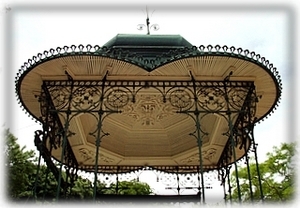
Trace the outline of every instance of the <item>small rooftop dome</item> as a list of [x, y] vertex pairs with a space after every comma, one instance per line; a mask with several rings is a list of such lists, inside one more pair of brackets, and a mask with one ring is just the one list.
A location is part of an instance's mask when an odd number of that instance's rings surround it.
[[153, 58], [158, 55], [168, 52], [171, 50], [180, 49], [194, 46], [181, 36], [179, 35], [151, 35], [123, 34], [119, 34], [103, 45], [110, 49], [121, 49], [136, 53], [148, 58], [152, 57]]

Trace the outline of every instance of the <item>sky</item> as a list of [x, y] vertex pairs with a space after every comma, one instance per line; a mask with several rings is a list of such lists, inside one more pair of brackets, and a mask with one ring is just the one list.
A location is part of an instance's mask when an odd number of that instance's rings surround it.
[[226, 5], [214, 4], [214, 0], [210, 5], [197, 3], [188, 0], [186, 4], [161, 4], [157, 1], [133, 3], [124, 5], [111, 0], [111, 4], [98, 4], [91, 1], [76, 5], [69, 3], [61, 4], [54, 1], [51, 6], [43, 4], [39, 5], [34, 1], [28, 1], [23, 7], [16, 1], [7, 1], [6, 5], [10, 10], [1, 12], [1, 21], [5, 26], [2, 40], [0, 69], [2, 97], [1, 110], [2, 127], [11, 131], [18, 139], [21, 146], [26, 145], [27, 149], [35, 149], [33, 141], [34, 131], [42, 127], [34, 121], [18, 105], [15, 92], [15, 76], [21, 66], [36, 54], [52, 48], [81, 44], [85, 45], [89, 44], [102, 46], [117, 34], [147, 34], [146, 30], [137, 30], [137, 24], [145, 24], [146, 14], [146, 4], [148, 7], [150, 24], [159, 24], [159, 31], [150, 31], [151, 34], [179, 34], [195, 46], [206, 45], [224, 45], [238, 47], [252, 51], [263, 56], [278, 69], [282, 79], [283, 89], [281, 101], [277, 110], [267, 119], [255, 126], [255, 139], [258, 144], [258, 156], [260, 161], [264, 161], [266, 153], [272, 151], [272, 147], [284, 142], [289, 142], [300, 138], [300, 132], [296, 125], [298, 121], [296, 108], [298, 100], [297, 90], [300, 83], [295, 81], [297, 76], [297, 63], [296, 57], [297, 47], [296, 32], [297, 8], [291, 3], [279, 1], [261, 4], [257, 1], [253, 4], [230, 4]]

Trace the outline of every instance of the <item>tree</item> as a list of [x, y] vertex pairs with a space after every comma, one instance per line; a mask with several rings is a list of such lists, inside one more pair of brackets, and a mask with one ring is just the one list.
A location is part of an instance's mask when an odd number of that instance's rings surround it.
[[36, 169], [36, 165], [33, 163], [37, 161], [36, 160], [34, 151], [25, 151], [26, 146], [22, 147], [17, 143], [17, 138], [11, 134], [9, 130], [5, 130], [5, 148], [4, 152], [6, 157], [5, 166], [6, 170], [5, 175], [7, 179], [7, 183], [6, 186], [8, 198], [13, 199], [18, 199], [32, 196], [32, 188], [31, 183], [35, 174]]
[[[44, 165], [41, 164], [39, 168], [37, 164], [38, 159], [33, 150], [27, 151], [25, 150], [25, 146], [21, 148], [17, 142], [17, 138], [7, 130], [5, 132], [5, 153], [6, 159], [5, 163], [7, 182], [7, 195], [12, 201], [24, 199], [33, 199], [37, 201], [47, 201], [51, 202], [55, 199], [57, 191], [57, 183], [56, 179], [50, 170]], [[149, 184], [138, 182], [134, 180], [132, 181], [122, 181], [118, 182], [118, 188], [114, 183], [107, 187], [107, 185], [99, 181], [97, 183], [97, 195], [104, 194], [138, 195], [147, 195], [152, 193]], [[79, 175], [73, 186], [67, 191], [66, 195], [61, 193], [60, 198], [73, 199], [92, 199], [93, 191], [93, 186], [91, 181]], [[66, 181], [66, 172], [62, 171], [62, 178]], [[119, 193], [115, 193], [117, 189]]]
[[[119, 181], [121, 182], [111, 184], [110, 187], [107, 192], [112, 193], [110, 194], [128, 195], [148, 195], [152, 193], [151, 187], [146, 183], [137, 181], [138, 180], [132, 180], [130, 181]], [[118, 184], [118, 188], [117, 186]]]
[[[31, 197], [35, 199], [35, 200], [40, 201], [53, 201], [54, 198], [55, 200], [57, 189], [57, 181], [55, 177], [52, 173], [47, 167], [46, 165], [41, 165], [38, 170], [38, 166], [36, 164], [35, 168], [34, 177], [32, 181], [31, 182], [32, 190], [34, 190], [34, 193], [32, 193], [36, 195]], [[36, 175], [37, 171], [38, 171], [38, 175]]]
[[[295, 165], [293, 162], [296, 150], [296, 143], [282, 143], [280, 147], [274, 146], [272, 152], [267, 153], [267, 159], [262, 163], [258, 165], [259, 169], [263, 193], [265, 202], [286, 202], [292, 200], [294, 196], [295, 192]], [[238, 171], [238, 176], [242, 201], [246, 202], [250, 202], [251, 198], [248, 173], [247, 167], [240, 167]], [[250, 168], [250, 180], [252, 184], [253, 196], [254, 201], [260, 200], [260, 188], [256, 169], [256, 165], [253, 161], [253, 158], [250, 159], [251, 162], [249, 166]], [[238, 199], [238, 190], [236, 185], [236, 181], [235, 172], [233, 172], [231, 176], [231, 183], [233, 187], [232, 197], [233, 201]]]
[[74, 183], [74, 185], [71, 189], [71, 191], [69, 197], [71, 199], [92, 199], [93, 193], [92, 183], [90, 180], [83, 178], [80, 175]]
[[[146, 183], [135, 181], [137, 180], [133, 180], [129, 181], [120, 181], [117, 183], [113, 183], [108, 186], [104, 183], [99, 181], [97, 181], [97, 187], [96, 191], [97, 196], [104, 195], [148, 195], [152, 193], [151, 187]], [[81, 177], [77, 177], [79, 178], [75, 181], [74, 185], [71, 190], [69, 198], [72, 199], [92, 199], [93, 193], [93, 186], [91, 181], [87, 179]], [[117, 186], [118, 183], [118, 188]]]

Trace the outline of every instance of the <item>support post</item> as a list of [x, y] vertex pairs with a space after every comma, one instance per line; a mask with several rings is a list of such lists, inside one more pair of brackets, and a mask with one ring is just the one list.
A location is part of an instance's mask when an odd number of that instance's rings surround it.
[[117, 167], [116, 180], [116, 195], [120, 194], [119, 193], [119, 174], [118, 176], [119, 172], [119, 167]]
[[96, 143], [96, 151], [95, 160], [94, 177], [94, 181], [93, 194], [93, 198], [94, 202], [96, 200], [97, 190], [97, 182], [98, 176], [97, 178], [98, 172], [98, 161], [99, 151], [101, 140], [102, 121], [102, 117], [104, 112], [103, 110], [104, 92], [105, 82], [107, 74], [106, 72], [106, 74], [102, 81], [101, 93], [100, 104], [100, 108], [98, 112], [98, 122], [97, 126]]
[[39, 155], [37, 169], [36, 175], [34, 188], [33, 193], [34, 199], [37, 200], [37, 195], [36, 191], [38, 179], [39, 178], [39, 174], [41, 159], [41, 153], [39, 153]]
[[238, 200], [240, 204], [241, 202], [241, 193], [240, 186], [239, 182], [238, 169], [236, 161], [237, 157], [236, 156], [235, 146], [236, 146], [234, 139], [233, 132], [233, 127], [231, 115], [231, 112], [229, 104], [229, 99], [228, 95], [227, 86], [228, 80], [225, 80], [224, 83], [224, 95], [227, 107], [227, 113], [226, 113], [228, 117], [229, 135], [229, 140], [231, 144], [233, 155], [234, 164], [235, 170], [235, 174], [237, 187], [238, 193]]
[[94, 179], [93, 196], [93, 200], [95, 201], [96, 199], [97, 191], [98, 169], [98, 161], [99, 151], [101, 140], [101, 135], [100, 137], [102, 125], [102, 115], [103, 113], [101, 109], [98, 114], [99, 116], [98, 124], [97, 128], [96, 143], [96, 151], [95, 162], [94, 175]]
[[226, 168], [227, 181], [228, 185], [228, 190], [230, 203], [232, 203], [232, 194], [231, 189], [230, 176], [230, 172], [231, 166], [230, 166]]
[[200, 199], [200, 203], [201, 201], [201, 197], [202, 199], [201, 194], [202, 193], [201, 186], [200, 171], [199, 167], [197, 167], [197, 168], [197, 172], [198, 186], [198, 192]]
[[[250, 193], [251, 203], [253, 203], [253, 197], [252, 182], [250, 169], [249, 162], [248, 154], [247, 152], [245, 156], [246, 158], [246, 162], [248, 177], [249, 185], [249, 189]], [[246, 148], [246, 146], [244, 146], [245, 152], [247, 151]]]
[[218, 168], [218, 173], [219, 181], [221, 181], [221, 185], [222, 185], [223, 189], [224, 199], [223, 197], [225, 205], [226, 205], [227, 201], [226, 186], [225, 188], [226, 178], [226, 171], [224, 174], [224, 168], [220, 168], [219, 170]]
[[[255, 122], [255, 118], [252, 122], [252, 117], [253, 117], [255, 113], [252, 113], [251, 115], [251, 109], [253, 106], [256, 111], [256, 105], [252, 106], [253, 102], [253, 93], [255, 93], [255, 87], [253, 84], [253, 86], [249, 92], [247, 99], [245, 103], [245, 111], [243, 114], [241, 128], [243, 129], [241, 130], [242, 134], [241, 136], [243, 141], [242, 141], [244, 145], [245, 156], [247, 168], [248, 179], [249, 183], [249, 187], [251, 203], [253, 203], [254, 199], [254, 197], [252, 187], [252, 182], [251, 171], [250, 167], [248, 154], [247, 149], [247, 141], [249, 141], [249, 145], [250, 147], [253, 141], [250, 138], [251, 138], [251, 134], [253, 130], [253, 123]], [[243, 124], [245, 123], [246, 125]], [[246, 122], [245, 120], [246, 118]]]
[[202, 140], [200, 132], [200, 126], [199, 115], [200, 114], [196, 115], [196, 119], [197, 133], [197, 139], [199, 151], [200, 170], [201, 182], [201, 186], [202, 200], [203, 204], [207, 203], [205, 201], [205, 192], [204, 188], [205, 190], [204, 184], [203, 167], [202, 150]]
[[[66, 145], [67, 135], [66, 131], [67, 133], [69, 125], [68, 119], [69, 121], [69, 116], [67, 116], [67, 122], [66, 122], [63, 134], [62, 149], [61, 154], [61, 158], [60, 162], [61, 160], [59, 171], [58, 184], [56, 194], [56, 201], [58, 201], [60, 195], [61, 189], [62, 174], [62, 170], [63, 162], [65, 151]], [[66, 114], [69, 115], [69, 113]]]
[[74, 85], [73, 80], [69, 80], [71, 81], [71, 88], [68, 100], [68, 106], [66, 114], [66, 119], [63, 132], [61, 133], [63, 134], [62, 149], [61, 153], [59, 173], [58, 180], [58, 184], [56, 192], [56, 201], [58, 201], [60, 195], [61, 189], [62, 173], [62, 169], [64, 158], [65, 151], [67, 140], [67, 135], [69, 127], [69, 123], [71, 111], [71, 104], [73, 96], [73, 89]]
[[262, 185], [261, 181], [261, 177], [259, 167], [257, 153], [257, 144], [255, 142], [254, 137], [254, 133], [253, 128], [254, 130], [253, 126], [254, 127], [253, 125], [251, 131], [252, 136], [253, 148], [254, 148], [253, 152], [254, 150], [255, 160], [257, 173], [258, 177], [258, 181], [260, 190], [260, 195], [262, 203], [264, 203], [264, 197]]
[[193, 93], [195, 105], [195, 110], [194, 112], [196, 124], [196, 130], [197, 134], [196, 136], [198, 145], [199, 153], [199, 160], [201, 181], [201, 185], [202, 201], [204, 205], [205, 203], [205, 189], [204, 184], [203, 167], [202, 149], [202, 144], [201, 129], [199, 115], [200, 117], [200, 112], [198, 108], [198, 100], [195, 80], [191, 73], [191, 75], [193, 83]]
[[179, 196], [180, 194], [180, 186], [179, 173], [179, 169], [177, 166], [177, 174], [176, 172], [177, 178], [177, 192]]

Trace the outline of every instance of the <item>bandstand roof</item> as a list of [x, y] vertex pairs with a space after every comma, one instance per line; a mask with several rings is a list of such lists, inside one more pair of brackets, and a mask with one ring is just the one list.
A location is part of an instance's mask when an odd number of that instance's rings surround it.
[[[281, 82], [277, 70], [268, 60], [253, 52], [239, 48], [223, 46], [204, 46], [196, 47], [179, 35], [137, 35], [119, 34], [102, 46], [74, 46], [51, 49], [30, 59], [22, 68], [17, 76], [16, 85], [16, 91], [22, 107], [34, 118], [45, 124], [45, 102], [41, 101], [43, 92], [51, 99], [46, 102], [51, 103], [53, 112], [63, 128], [66, 122], [67, 102], [71, 87], [75, 89], [73, 96], [77, 103], [70, 116], [68, 144], [80, 169], [94, 171], [95, 158], [96, 152], [95, 133], [101, 123], [101, 132], [102, 136], [98, 160], [99, 172], [125, 172], [146, 167], [150, 167], [171, 172], [197, 172], [199, 165], [199, 150], [197, 141], [193, 135], [195, 131], [195, 121], [186, 113], [179, 113], [170, 100], [164, 101], [162, 94], [163, 90], [176, 86], [182, 89], [193, 89], [193, 82], [200, 88], [222, 88], [227, 76], [231, 76], [229, 88], [239, 87], [247, 89], [249, 83], [254, 83], [257, 98], [254, 123], [260, 121], [271, 113], [278, 104], [281, 92]], [[228, 120], [223, 115], [206, 111], [201, 118], [200, 123], [201, 129], [206, 132], [202, 138], [202, 150], [203, 166], [206, 171], [220, 167], [221, 161], [228, 147]], [[99, 108], [94, 100], [101, 101], [101, 90], [104, 85], [108, 89], [104, 98], [108, 100], [112, 94], [117, 92], [118, 96], [112, 96], [116, 101], [125, 103], [113, 113], [107, 113], [111, 108], [105, 105], [103, 117], [99, 123]], [[59, 146], [51, 150], [54, 159], [61, 160], [61, 150]], [[245, 156], [245, 150], [236, 146], [237, 160]], [[124, 100], [122, 94], [135, 89], [140, 89]], [[242, 103], [238, 112], [232, 114], [232, 123], [237, 122]], [[242, 93], [237, 102], [245, 103], [247, 91]], [[207, 97], [217, 97], [208, 93]], [[246, 143], [247, 149], [251, 140]]]

